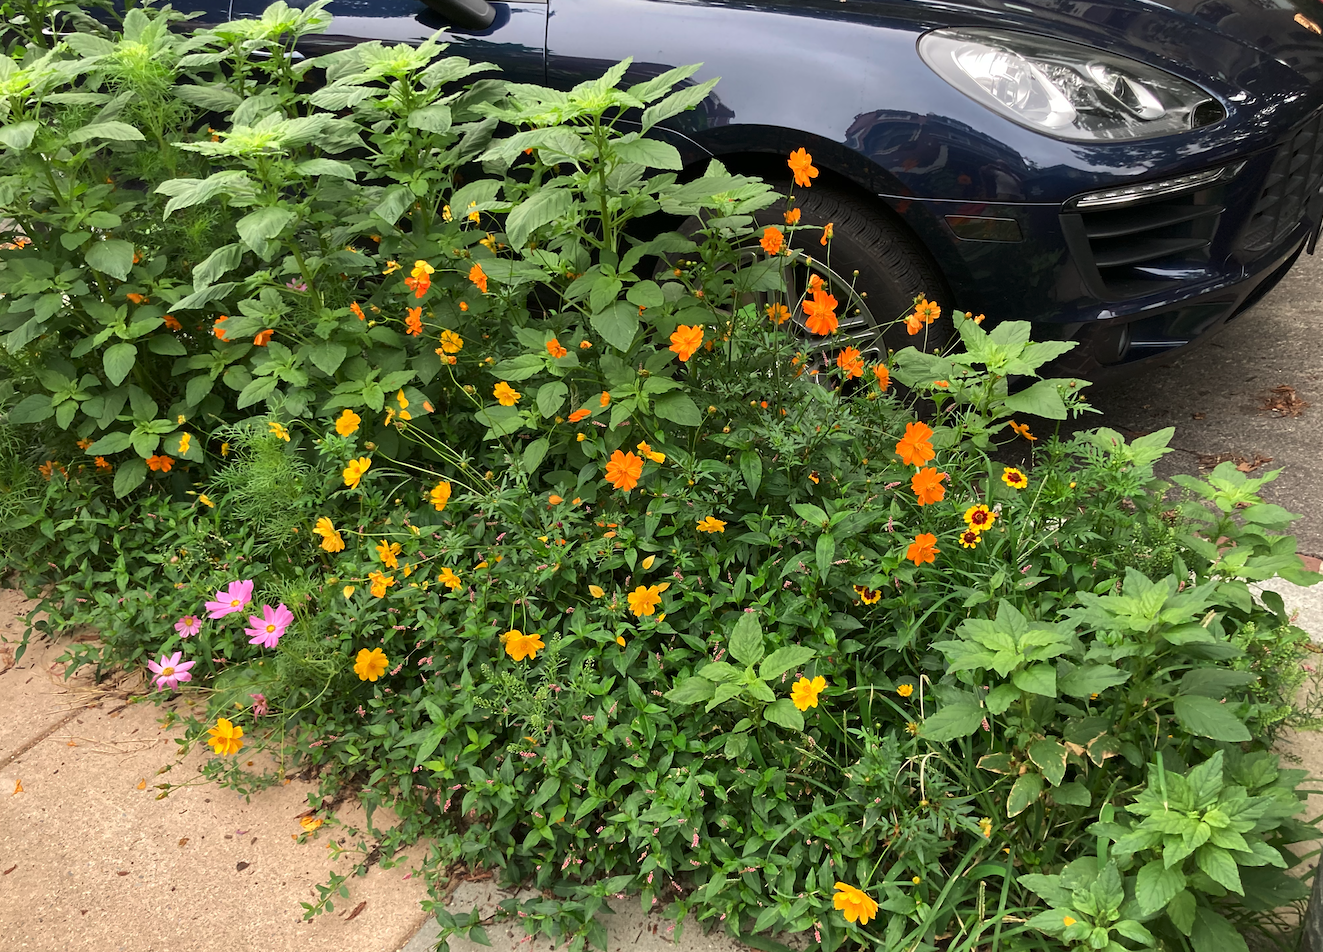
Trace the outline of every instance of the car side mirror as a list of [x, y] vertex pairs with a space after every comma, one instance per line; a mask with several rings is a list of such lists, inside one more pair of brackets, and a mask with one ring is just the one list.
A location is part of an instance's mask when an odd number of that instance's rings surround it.
[[497, 11], [488, 0], [424, 0], [426, 5], [456, 25], [472, 29], [485, 29], [491, 26], [496, 17]]

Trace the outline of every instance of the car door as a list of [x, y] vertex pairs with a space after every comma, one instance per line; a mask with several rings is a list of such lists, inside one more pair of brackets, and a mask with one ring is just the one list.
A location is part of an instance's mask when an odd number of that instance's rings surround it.
[[[489, 27], [479, 28], [464, 25], [460, 5], [441, 0], [333, 0], [326, 9], [334, 18], [327, 32], [310, 36], [299, 44], [299, 52], [313, 57], [366, 41], [419, 44], [442, 30], [449, 54], [497, 64], [506, 78], [519, 82], [540, 83], [545, 82], [545, 43], [547, 4], [542, 0], [504, 0], [490, 4], [496, 14]], [[268, 4], [266, 0], [232, 0], [231, 18], [259, 16]], [[307, 0], [292, 0], [290, 6], [307, 7]]]

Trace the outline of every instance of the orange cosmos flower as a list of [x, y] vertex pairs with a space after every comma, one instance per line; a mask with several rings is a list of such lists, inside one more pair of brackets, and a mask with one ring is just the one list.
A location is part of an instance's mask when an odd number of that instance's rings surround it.
[[838, 326], [838, 319], [834, 312], [838, 302], [832, 295], [827, 292], [820, 280], [813, 286], [812, 297], [804, 302], [802, 306], [806, 316], [805, 325], [809, 332], [819, 336], [825, 336], [835, 332]]
[[577, 423], [590, 415], [592, 411], [588, 408], [582, 408], [571, 413], [568, 419], [570, 423]]
[[133, 303], [140, 305], [146, 303], [148, 299], [144, 294], [130, 292], [126, 294], [126, 298]]
[[905, 435], [896, 445], [896, 454], [900, 456], [905, 465], [922, 466], [935, 457], [935, 452], [929, 440], [934, 431], [922, 422], [907, 423]]
[[928, 533], [917, 534], [913, 543], [907, 548], [906, 557], [917, 565], [935, 562], [935, 555], [939, 553], [940, 549], [936, 548], [936, 536]]
[[934, 468], [926, 467], [919, 470], [911, 479], [911, 486], [916, 495], [917, 503], [921, 506], [941, 501], [945, 495], [945, 487], [941, 482], [947, 477], [946, 473], [939, 472]]
[[879, 364], [874, 367], [874, 372], [881, 390], [884, 391], [888, 390], [890, 379], [889, 370], [885, 365]]
[[1032, 441], [1036, 441], [1037, 437], [1033, 436], [1026, 425], [1016, 423], [1013, 419], [1009, 423], [1009, 427], [1016, 433], [1027, 440]]
[[786, 304], [768, 304], [765, 310], [767, 315], [774, 325], [779, 326], [789, 320], [790, 316], [790, 312]]
[[626, 453], [616, 450], [607, 465], [606, 470], [606, 479], [614, 488], [628, 492], [636, 486], [641, 476], [643, 462], [641, 458], [633, 453]]
[[407, 333], [411, 336], [420, 336], [423, 330], [422, 326], [421, 317], [422, 310], [421, 307], [412, 307], [407, 309], [406, 323]]
[[824, 228], [823, 233], [820, 239], [820, 244], [826, 246], [833, 236], [834, 232], [834, 223], [828, 223]]
[[546, 342], [545, 347], [550, 356], [556, 359], [562, 358], [566, 356], [569, 351], [555, 338]]
[[609, 392], [603, 391], [599, 399], [599, 405], [604, 408], [609, 405], [611, 398]]
[[925, 297], [921, 297], [919, 301], [915, 306], [915, 315], [921, 319], [925, 324], [930, 324], [940, 317], [941, 310], [939, 305], [934, 302], [929, 302]]
[[149, 470], [168, 473], [171, 469], [174, 461], [171, 457], [164, 455], [154, 455], [147, 458], [146, 463]]
[[918, 334], [923, 329], [924, 324], [921, 318], [916, 314], [911, 313], [904, 318], [907, 333], [911, 336]]
[[94, 461], [97, 469], [103, 471], [110, 471], [113, 467], [103, 456], [97, 456]]
[[800, 221], [801, 211], [799, 208], [793, 208], [786, 210], [783, 214], [784, 221], [788, 225], [795, 225]]
[[838, 367], [843, 371], [848, 379], [862, 377], [864, 366], [861, 352], [853, 347], [847, 347], [838, 355], [837, 362]]
[[773, 226], [769, 226], [764, 229], [763, 235], [760, 241], [760, 245], [768, 255], [775, 255], [779, 253], [784, 244], [784, 236], [780, 229]]
[[273, 337], [274, 329], [266, 329], [255, 335], [253, 342], [255, 346], [263, 347], [267, 345]]
[[469, 271], [468, 276], [469, 280], [484, 294], [488, 292], [488, 279], [480, 264], [475, 263]]
[[222, 315], [215, 320], [213, 327], [213, 332], [216, 337], [223, 341], [227, 340], [224, 330], [220, 325], [224, 322], [228, 320], [228, 316]]
[[789, 154], [788, 164], [794, 175], [794, 184], [804, 187], [811, 187], [811, 179], [818, 176], [818, 171], [812, 164], [812, 157], [805, 149], [801, 148]]
[[493, 395], [502, 406], [513, 406], [521, 399], [522, 394], [516, 391], [505, 381], [500, 381], [494, 388]]
[[835, 883], [834, 908], [841, 911], [848, 922], [856, 922], [865, 925], [876, 916], [879, 904], [867, 894], [858, 888], [843, 882]]
[[462, 339], [458, 334], [451, 330], [444, 330], [440, 336], [440, 350], [447, 354], [456, 354], [462, 350], [464, 345]]
[[350, 309], [353, 314], [361, 321], [365, 320], [365, 314], [359, 304], [356, 302], [351, 302]]
[[162, 319], [166, 327], [172, 331], [177, 331], [182, 330], [182, 325], [173, 315], [165, 314]]
[[681, 325], [670, 335], [670, 345], [669, 349], [677, 354], [680, 361], [685, 362], [697, 351], [702, 344], [705, 331], [701, 325]]

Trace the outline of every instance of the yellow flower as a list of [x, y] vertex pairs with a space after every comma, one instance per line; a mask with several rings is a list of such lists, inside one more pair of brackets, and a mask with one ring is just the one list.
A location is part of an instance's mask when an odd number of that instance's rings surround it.
[[286, 428], [278, 422], [270, 421], [268, 425], [271, 434], [287, 442], [291, 439]]
[[300, 823], [303, 830], [308, 833], [315, 832], [324, 823], [323, 819], [309, 816], [301, 818]]
[[381, 598], [385, 597], [387, 588], [394, 585], [396, 580], [390, 576], [386, 576], [382, 573], [378, 571], [374, 571], [368, 574], [371, 583], [370, 590], [372, 595], [377, 598]]
[[229, 720], [225, 718], [218, 718], [216, 727], [208, 729], [210, 738], [207, 742], [217, 756], [221, 756], [237, 754], [242, 747], [243, 729], [235, 725]]
[[521, 398], [522, 394], [516, 391], [505, 381], [500, 381], [494, 388], [493, 395], [501, 406], [514, 406]]
[[546, 646], [537, 634], [525, 634], [517, 629], [512, 629], [501, 636], [507, 653], [514, 661], [521, 661], [526, 658], [533, 659], [538, 651]]
[[651, 586], [640, 586], [626, 597], [631, 611], [638, 617], [646, 617], [654, 614], [661, 600], [661, 594], [664, 589], [664, 586], [655, 585]]
[[399, 270], [401, 267], [397, 261], [393, 260], [389, 260], [386, 267], [382, 272], [383, 275], [387, 275]]
[[227, 457], [229, 453], [230, 448], [230, 444], [227, 442], [222, 442], [221, 447], [221, 453], [222, 457]]
[[398, 567], [398, 561], [397, 557], [402, 548], [401, 543], [395, 542], [389, 543], [384, 540], [380, 540], [375, 546], [379, 559], [384, 563], [386, 567], [392, 569]]
[[899, 696], [903, 698], [909, 698], [913, 693], [914, 689], [912, 684], [906, 683], [897, 686], [896, 691]]
[[462, 583], [458, 575], [450, 567], [443, 567], [440, 572], [438, 578], [438, 582], [448, 587], [453, 591], [462, 588]]
[[335, 428], [338, 434], [344, 437], [349, 436], [356, 432], [361, 422], [361, 417], [351, 410], [346, 408], [342, 412], [340, 416], [335, 422]]
[[361, 478], [371, 466], [371, 459], [367, 457], [360, 457], [349, 462], [342, 474], [345, 486], [351, 489], [358, 488]]
[[917, 736], [919, 729], [919, 725], [915, 722], [907, 722], [905, 726], [906, 731], [912, 736]]
[[191, 434], [185, 433], [181, 435], [176, 455], [181, 456], [181, 457], [187, 454], [190, 448]]
[[978, 504], [965, 510], [963, 518], [971, 530], [980, 533], [992, 526], [998, 515], [985, 505]]
[[880, 590], [870, 589], [865, 586], [858, 585], [854, 585], [853, 589], [859, 597], [862, 604], [867, 605], [875, 604], [880, 600], [882, 592]]
[[588, 586], [591, 595], [595, 598], [599, 598], [603, 597], [605, 593], [604, 589], [599, 586], [592, 584]]
[[369, 650], [365, 648], [358, 652], [353, 669], [361, 680], [374, 682], [384, 675], [390, 664], [380, 647]]
[[617, 635], [616, 638], [616, 643], [622, 647], [626, 647], [626, 642], [623, 636]]
[[911, 882], [916, 885], [920, 884], [922, 880], [919, 876], [916, 875], [912, 877]]
[[791, 690], [791, 701], [800, 712], [805, 711], [810, 707], [817, 707], [819, 696], [826, 686], [825, 677], [817, 676], [810, 680], [802, 676], [795, 682]]
[[647, 442], [640, 442], [636, 447], [642, 455], [656, 463], [663, 464], [666, 458], [664, 454], [653, 451]]
[[1025, 488], [1027, 485], [1027, 478], [1024, 473], [1017, 468], [1011, 467], [1004, 467], [1002, 481], [1011, 488], [1018, 490]]
[[328, 552], [334, 553], [344, 550], [345, 544], [341, 535], [334, 527], [329, 517], [324, 516], [319, 518], [313, 530], [314, 533], [322, 537], [321, 547]]
[[650, 570], [656, 559], [656, 555], [650, 555], [643, 559], [641, 565], [644, 570]]
[[1064, 915], [1062, 922], [1063, 926], [1069, 927], [1075, 924], [1077, 920], [1072, 917], [1068, 915]]
[[215, 508], [215, 503], [205, 494], [199, 494], [198, 501], [210, 508]]
[[835, 883], [834, 908], [841, 911], [848, 922], [857, 922], [863, 925], [876, 916], [878, 904], [862, 890], [842, 882]]
[[342, 590], [342, 594], [344, 598], [348, 599], [352, 596], [356, 589], [356, 587], [352, 585], [345, 585]]
[[990, 837], [992, 826], [992, 822], [990, 818], [984, 817], [979, 822], [980, 831], [985, 839]]
[[452, 484], [448, 481], [442, 480], [430, 491], [430, 500], [436, 510], [441, 511], [445, 509], [452, 492]]
[[451, 330], [446, 330], [441, 333], [440, 338], [441, 350], [447, 354], [457, 354], [463, 349], [464, 343], [460, 335]]
[[725, 529], [727, 523], [709, 515], [698, 522], [697, 527], [698, 531], [710, 533], [724, 533]]

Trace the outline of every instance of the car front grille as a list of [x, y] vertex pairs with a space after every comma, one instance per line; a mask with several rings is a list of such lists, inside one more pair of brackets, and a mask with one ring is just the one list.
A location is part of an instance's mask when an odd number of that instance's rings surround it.
[[1203, 268], [1209, 261], [1209, 248], [1223, 211], [1223, 183], [1114, 208], [1079, 210], [1062, 215], [1063, 229], [1086, 284], [1102, 299], [1113, 300], [1142, 295], [1172, 281], [1189, 278], [1191, 271]]
[[1239, 250], [1254, 252], [1266, 250], [1282, 238], [1302, 220], [1307, 205], [1323, 184], [1323, 111], [1316, 114], [1295, 131], [1289, 140], [1279, 147], [1254, 208], [1238, 243]]

